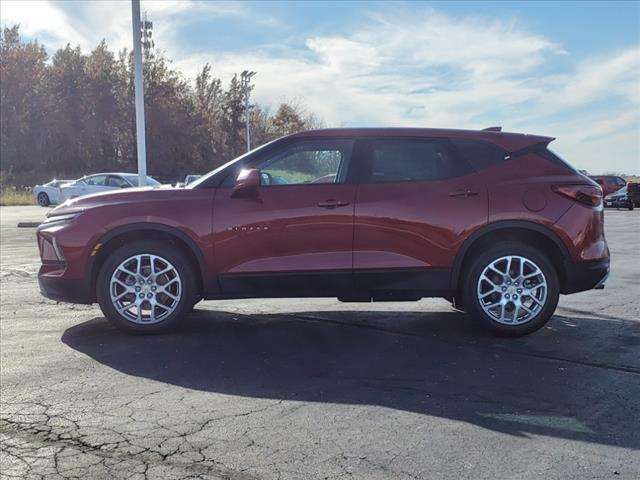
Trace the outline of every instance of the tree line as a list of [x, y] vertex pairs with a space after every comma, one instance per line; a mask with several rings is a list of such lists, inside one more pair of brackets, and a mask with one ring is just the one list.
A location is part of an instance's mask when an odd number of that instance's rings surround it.
[[[132, 51], [125, 49], [116, 53], [110, 50], [104, 40], [88, 54], [68, 44], [49, 57], [44, 46], [37, 41], [23, 41], [18, 26], [4, 28], [0, 35], [0, 167], [3, 183], [27, 185], [53, 178], [73, 178], [99, 171], [137, 171]], [[189, 173], [203, 173], [243, 153], [246, 148], [244, 110], [245, 91], [235, 74], [226, 88], [215, 75], [210, 64], [205, 64], [192, 83], [184, 78], [161, 52], [149, 51], [144, 54], [144, 81], [147, 161], [149, 174], [165, 180], [175, 180]], [[320, 126], [317, 119], [296, 105], [282, 103], [274, 113], [258, 105], [251, 105], [249, 118], [252, 146], [257, 146], [280, 136]]]

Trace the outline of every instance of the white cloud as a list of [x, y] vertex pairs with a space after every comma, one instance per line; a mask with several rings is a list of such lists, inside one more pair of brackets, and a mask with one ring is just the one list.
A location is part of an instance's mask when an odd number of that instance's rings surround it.
[[568, 74], [559, 76], [552, 76], [546, 79], [553, 90], [546, 95], [544, 103], [549, 106], [555, 105], [564, 107], [580, 105], [604, 97], [615, 95], [626, 97], [629, 101], [640, 104], [640, 47], [636, 46], [620, 52], [610, 52], [606, 57], [592, 58], [578, 64], [575, 69]]
[[[71, 0], [59, 1], [41, 0], [4, 0], [0, 3], [2, 25], [20, 24], [21, 32], [29, 36], [35, 37], [53, 51], [68, 43], [81, 46], [82, 50], [91, 50], [104, 38], [113, 49], [132, 48], [131, 2], [121, 0], [79, 1]], [[141, 5], [141, 12], [148, 12], [150, 20], [160, 19], [156, 24], [156, 35], [162, 33], [170, 46], [174, 40], [173, 36], [177, 26], [183, 26], [197, 20], [225, 17], [234, 17], [246, 15], [247, 10], [244, 4], [233, 2], [191, 2], [183, 0], [166, 0], [146, 1], [142, 0]]]
[[[193, 77], [206, 62], [213, 64], [215, 73], [228, 81], [233, 74], [249, 68], [258, 72], [254, 97], [258, 102], [275, 107], [280, 100], [298, 100], [330, 126], [360, 125], [425, 126], [472, 128], [501, 124], [510, 129], [558, 136], [557, 149], [580, 167], [596, 172], [606, 169], [640, 173], [640, 46], [633, 45], [623, 50], [576, 59], [554, 40], [528, 30], [516, 19], [502, 21], [485, 17], [453, 17], [423, 6], [391, 5], [371, 13], [344, 33], [334, 30], [331, 35], [311, 33], [292, 42], [282, 41], [280, 28], [273, 28], [273, 43], [253, 45], [243, 50], [226, 51], [213, 46], [191, 45], [185, 31], [194, 22], [223, 17], [253, 25], [277, 25], [278, 19], [257, 15], [247, 3], [164, 1], [156, 2], [142, 1], [142, 11], [147, 10], [154, 23], [154, 36], [186, 77]], [[17, 3], [2, 1], [2, 22], [21, 22], [23, 32], [55, 48], [69, 41], [90, 50], [103, 36], [113, 48], [131, 47], [130, 2]]]
[[17, 1], [5, 1], [0, 4], [0, 17], [3, 25], [20, 24], [21, 32], [27, 35], [37, 37], [41, 42], [58, 46], [74, 38], [84, 41], [82, 36], [71, 24], [70, 20], [60, 8], [51, 2], [38, 0], [29, 2]]

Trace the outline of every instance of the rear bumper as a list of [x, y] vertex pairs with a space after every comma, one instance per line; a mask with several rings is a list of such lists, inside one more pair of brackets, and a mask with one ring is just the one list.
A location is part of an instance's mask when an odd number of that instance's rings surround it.
[[609, 275], [610, 269], [610, 260], [607, 258], [598, 261], [577, 263], [569, 262], [565, 262], [565, 273], [561, 293], [566, 294], [574, 293], [594, 289], [602, 289]]
[[88, 283], [84, 280], [72, 280], [55, 277], [48, 277], [39, 275], [38, 279], [40, 292], [43, 296], [49, 299], [61, 302], [88, 304], [93, 303], [93, 299], [88, 287]]

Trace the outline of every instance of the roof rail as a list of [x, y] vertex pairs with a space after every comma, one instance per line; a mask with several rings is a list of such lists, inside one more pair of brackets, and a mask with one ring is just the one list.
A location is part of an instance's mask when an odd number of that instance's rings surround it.
[[502, 131], [502, 127], [500, 126], [494, 126], [492, 127], [488, 127], [483, 129], [482, 131], [496, 132], [500, 132]]

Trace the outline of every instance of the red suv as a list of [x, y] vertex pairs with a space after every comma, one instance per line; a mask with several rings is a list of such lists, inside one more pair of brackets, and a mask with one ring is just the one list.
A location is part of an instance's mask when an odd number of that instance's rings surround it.
[[43, 295], [56, 300], [84, 303], [98, 302], [107, 319], [126, 331], [156, 333], [173, 329], [199, 300], [262, 297], [335, 297], [344, 302], [412, 301], [431, 296], [445, 297], [499, 334], [517, 336], [542, 328], [554, 312], [560, 295], [602, 287], [609, 271], [609, 253], [603, 232], [602, 189], [546, 149], [553, 138], [504, 132], [425, 129], [332, 129], [295, 134], [273, 141], [213, 171], [184, 188], [150, 187], [92, 195], [69, 201], [51, 211], [37, 232], [42, 264], [38, 277]]
[[603, 190], [603, 195], [606, 196], [616, 192], [627, 185], [626, 180], [618, 176], [610, 175], [602, 175], [598, 176], [590, 176], [590, 178], [596, 182]]

